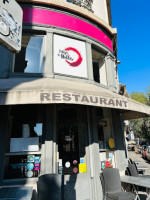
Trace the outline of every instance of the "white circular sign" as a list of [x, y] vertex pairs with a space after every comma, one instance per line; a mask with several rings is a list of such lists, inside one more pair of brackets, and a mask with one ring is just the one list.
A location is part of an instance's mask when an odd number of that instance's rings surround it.
[[70, 162], [66, 162], [65, 165], [66, 168], [69, 168], [70, 166]]
[[29, 178], [33, 176], [33, 171], [27, 171], [27, 177]]

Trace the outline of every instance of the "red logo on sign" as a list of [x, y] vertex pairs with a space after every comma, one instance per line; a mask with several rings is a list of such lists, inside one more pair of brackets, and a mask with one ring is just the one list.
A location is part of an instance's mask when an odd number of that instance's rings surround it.
[[75, 67], [79, 66], [81, 63], [83, 59], [81, 56], [81, 55], [77, 49], [70, 47], [69, 47], [64, 50], [66, 51], [72, 51], [74, 52], [78, 55], [78, 59], [74, 62], [70, 62], [67, 60], [65, 60], [70, 66]]
[[73, 168], [73, 173], [76, 174], [78, 173], [78, 168], [76, 167]]

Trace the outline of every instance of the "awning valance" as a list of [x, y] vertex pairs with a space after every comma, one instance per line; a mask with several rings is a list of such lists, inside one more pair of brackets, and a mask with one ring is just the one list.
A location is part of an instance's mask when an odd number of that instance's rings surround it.
[[64, 80], [49, 78], [11, 78], [7, 79], [0, 79], [0, 105], [5, 105], [28, 104], [47, 104], [54, 103], [77, 104], [86, 105], [110, 108], [119, 109], [122, 114], [124, 119], [130, 119], [150, 116], [150, 107], [125, 97], [112, 92], [108, 90], [93, 84], [72, 81], [68, 80]]

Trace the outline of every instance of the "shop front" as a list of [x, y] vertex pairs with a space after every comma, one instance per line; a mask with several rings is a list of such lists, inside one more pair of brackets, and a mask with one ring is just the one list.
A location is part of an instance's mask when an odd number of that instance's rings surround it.
[[[94, 128], [89, 124], [88, 126], [89, 121], [93, 121], [90, 115], [88, 120], [87, 113], [89, 109], [87, 106], [67, 104], [60, 104], [52, 105], [48, 104], [44, 105], [15, 105], [7, 107], [1, 107], [1, 117], [3, 114], [3, 120], [1, 120], [1, 128], [3, 125], [3, 141], [1, 143], [1, 149], [6, 152], [3, 155], [3, 159], [1, 171], [1, 183], [2, 187], [6, 187], [22, 185], [27, 186], [32, 186], [33, 190], [37, 190], [37, 182], [39, 177], [45, 174], [60, 174], [64, 175], [64, 191], [63, 191], [65, 199], [77, 199], [91, 198], [93, 191], [91, 190], [92, 184], [91, 176], [95, 178], [95, 167], [100, 171], [100, 166], [95, 164], [94, 163], [96, 150], [91, 148], [94, 144], [94, 138], [89, 134], [91, 134], [89, 129]], [[9, 117], [5, 118], [4, 112], [6, 116], [6, 111], [9, 112]], [[97, 152], [97, 157], [99, 160], [99, 150]], [[97, 150], [98, 150], [98, 139], [97, 141]], [[95, 112], [102, 112], [98, 110]]]
[[[127, 163], [127, 155], [123, 130], [123, 121], [129, 113], [135, 117], [139, 116], [148, 115], [144, 105], [136, 103], [130, 99], [121, 96], [108, 91], [97, 86], [92, 86], [92, 93], [85, 89], [90, 87], [87, 83], [79, 83], [62, 80], [55, 80], [45, 79], [31, 81], [30, 85], [26, 82], [19, 84], [16, 88], [12, 87], [15, 79], [11, 79], [10, 90], [4, 91], [1, 95], [1, 104], [5, 101], [5, 105], [1, 105], [1, 123], [0, 124], [2, 133], [1, 136], [1, 151], [2, 155], [1, 166], [1, 185], [6, 186], [16, 185], [20, 184], [32, 186], [36, 191], [37, 185], [38, 177], [45, 174], [60, 174], [64, 175], [64, 187], [63, 192], [65, 199], [90, 199], [98, 197], [101, 198], [103, 193], [99, 177], [102, 169], [106, 167], [117, 167], [123, 172]], [[50, 81], [55, 82], [55, 91], [50, 90]], [[57, 89], [57, 84], [62, 86], [62, 91]], [[32, 84], [39, 89], [41, 85], [42, 90], [33, 89]], [[49, 85], [49, 91], [46, 87], [43, 91], [43, 85]], [[1, 80], [2, 86], [8, 80]], [[145, 114], [138, 111], [136, 108], [140, 110], [146, 111]], [[28, 101], [33, 102], [33, 104], [27, 104]], [[41, 84], [40, 81], [46, 82]], [[101, 96], [97, 95], [101, 92]], [[36, 81], [40, 84], [35, 84]]]
[[[33, 193], [33, 200], [37, 200], [38, 188], [37, 188], [39, 177], [46, 174], [50, 174], [63, 175], [63, 191], [57, 199], [72, 200], [98, 200], [103, 199], [103, 192], [100, 177], [101, 170], [106, 167], [117, 167], [121, 171], [125, 170], [127, 162], [127, 156], [123, 126], [123, 120], [150, 116], [150, 108], [147, 106], [134, 101], [118, 94], [118, 89], [116, 60], [113, 46], [114, 34], [112, 28], [107, 24], [98, 19], [93, 13], [89, 14], [79, 7], [77, 11], [61, 6], [56, 7], [47, 2], [45, 5], [39, 1], [36, 3], [30, 2], [21, 4], [23, 11], [23, 31], [21, 52], [15, 55], [0, 46], [2, 54], [0, 56], [3, 65], [0, 69], [0, 170], [0, 187], [5, 188], [15, 186], [31, 186]], [[71, 5], [67, 3], [63, 5]]]

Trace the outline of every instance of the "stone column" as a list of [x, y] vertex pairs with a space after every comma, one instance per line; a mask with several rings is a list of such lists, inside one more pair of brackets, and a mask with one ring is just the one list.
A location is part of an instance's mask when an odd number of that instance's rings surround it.
[[101, 200], [103, 199], [103, 195], [102, 186], [100, 180], [100, 165], [99, 148], [98, 136], [97, 123], [97, 117], [96, 108], [92, 107], [90, 108], [88, 108], [88, 115], [87, 115], [89, 120], [88, 121], [89, 131], [89, 143], [90, 161], [90, 166], [91, 176], [92, 194], [92, 200]]
[[115, 110], [112, 110], [112, 117], [114, 133], [115, 143], [115, 147], [116, 163], [117, 167], [120, 171], [124, 171], [126, 169], [127, 163], [127, 153], [126, 151], [125, 140], [123, 126], [123, 122], [120, 115], [119, 111]]

